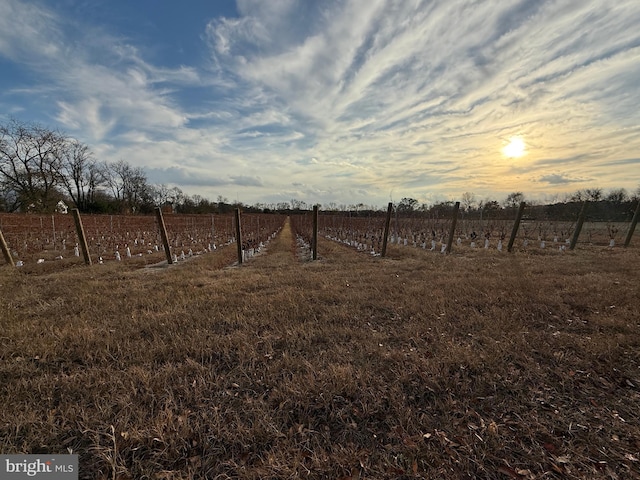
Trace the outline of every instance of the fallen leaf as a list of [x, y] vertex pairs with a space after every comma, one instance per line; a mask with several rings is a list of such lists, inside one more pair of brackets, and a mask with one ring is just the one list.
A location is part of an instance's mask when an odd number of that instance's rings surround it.
[[410, 448], [417, 448], [418, 445], [416, 443], [411, 437], [405, 437], [402, 439], [402, 443], [406, 446]]
[[498, 472], [508, 476], [515, 479], [519, 479], [520, 477], [516, 471], [516, 470], [508, 466], [500, 465], [497, 470]]

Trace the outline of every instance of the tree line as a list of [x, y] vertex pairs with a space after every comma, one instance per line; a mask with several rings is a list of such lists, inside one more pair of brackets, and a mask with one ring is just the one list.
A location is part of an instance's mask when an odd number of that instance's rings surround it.
[[155, 206], [170, 204], [180, 213], [217, 213], [231, 211], [235, 207], [220, 196], [216, 203], [198, 195], [189, 196], [176, 187], [170, 188], [163, 184], [151, 184], [142, 167], [135, 167], [123, 160], [110, 163], [98, 161], [87, 145], [59, 131], [49, 129], [35, 123], [27, 123], [11, 118], [6, 124], [0, 124], [0, 211], [11, 212], [54, 212], [61, 201], [74, 206], [82, 212], [97, 213], [151, 213]]
[[[512, 219], [522, 201], [526, 202], [526, 218], [540, 220], [545, 219], [561, 221], [574, 221], [585, 201], [589, 202], [587, 217], [594, 221], [612, 221], [627, 222], [632, 218], [640, 197], [640, 188], [631, 194], [622, 188], [616, 188], [606, 192], [601, 188], [582, 189], [544, 203], [528, 200], [522, 192], [513, 192], [509, 194], [501, 201], [493, 199], [477, 199], [474, 193], [468, 192], [462, 194], [460, 204], [461, 215], [468, 219]], [[449, 217], [453, 210], [455, 201], [444, 201], [433, 204], [420, 204], [417, 199], [405, 197], [396, 206], [396, 210], [400, 213], [426, 216], [434, 218]]]

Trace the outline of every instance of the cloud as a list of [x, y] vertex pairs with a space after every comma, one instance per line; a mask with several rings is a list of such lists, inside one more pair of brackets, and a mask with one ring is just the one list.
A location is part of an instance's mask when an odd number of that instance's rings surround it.
[[575, 178], [569, 177], [565, 175], [561, 174], [550, 174], [539, 177], [536, 181], [550, 184], [554, 185], [558, 185], [576, 183], [580, 183], [593, 180], [594, 179]]
[[145, 171], [150, 181], [154, 183], [163, 184], [170, 184], [176, 186], [204, 186], [209, 187], [225, 185], [228, 182], [205, 171], [197, 171], [182, 167], [173, 166], [166, 168], [147, 168]]
[[243, 175], [217, 175], [206, 169], [190, 167], [190, 168], [175, 166], [164, 168], [148, 168], [145, 170], [150, 181], [154, 183], [170, 184], [177, 186], [198, 186], [213, 187], [228, 186], [263, 187], [263, 182], [259, 176]]
[[141, 59], [136, 48], [98, 29], [94, 30], [70, 22], [37, 3], [26, 3], [8, 0], [0, 8], [0, 53], [19, 63], [24, 64], [46, 76], [50, 96], [60, 98], [55, 104], [60, 108], [55, 118], [66, 127], [75, 130], [85, 130], [91, 141], [100, 141], [116, 127], [144, 126], [149, 130], [170, 129], [182, 126], [187, 122], [186, 116], [175, 103], [164, 85], [200, 85], [199, 75], [195, 69], [183, 66], [175, 69], [156, 67], [148, 64]]
[[14, 61], [25, 62], [34, 65], [42, 61], [47, 61], [60, 55], [62, 42], [60, 22], [56, 15], [41, 8], [35, 4], [24, 3], [14, 0], [7, 0], [0, 3], [0, 54]]
[[244, 186], [263, 187], [263, 182], [259, 177], [251, 176], [239, 175], [229, 177], [231, 181], [231, 184]]
[[[238, 17], [213, 17], [200, 34], [209, 54], [207, 62], [170, 68], [145, 58], [145, 48], [122, 35], [66, 17], [42, 3], [6, 0], [0, 4], [0, 55], [42, 76], [42, 82], [4, 93], [3, 105], [35, 96], [53, 109], [49, 115], [91, 145], [104, 160], [124, 159], [149, 168], [150, 177], [177, 184], [216, 189], [227, 196], [248, 195], [246, 202], [292, 194], [306, 195], [309, 202], [332, 195], [350, 204], [348, 196], [372, 195], [367, 202], [385, 204], [392, 189], [401, 196], [446, 197], [474, 190], [481, 196], [515, 189], [538, 194], [556, 186], [602, 179], [632, 190], [640, 180], [640, 171], [628, 171], [640, 146], [640, 98], [636, 93], [640, 75], [640, 7], [635, 0], [566, 2], [497, 1], [391, 2], [383, 0], [355, 0], [320, 2], [237, 0]], [[508, 161], [499, 154], [505, 140], [516, 134], [526, 139], [528, 155], [517, 161]]]
[[619, 159], [610, 161], [600, 162], [600, 165], [603, 166], [636, 165], [640, 166], [640, 158], [625, 158], [623, 159]]

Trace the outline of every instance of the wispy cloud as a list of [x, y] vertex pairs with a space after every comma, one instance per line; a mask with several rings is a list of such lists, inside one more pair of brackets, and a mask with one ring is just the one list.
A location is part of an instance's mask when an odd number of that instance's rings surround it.
[[215, 170], [204, 167], [193, 167], [189, 168], [183, 167], [173, 166], [166, 168], [148, 168], [146, 172], [150, 181], [160, 184], [180, 185], [185, 188], [198, 187], [215, 187], [228, 186], [261, 187], [264, 185], [262, 180], [259, 176], [247, 175], [218, 175]]
[[[628, 172], [640, 146], [640, 6], [635, 0], [566, 2], [515, 0], [475, 2], [357, 0], [321, 2], [238, 0], [236, 17], [214, 16], [201, 33], [210, 55], [203, 63], [170, 68], [145, 58], [139, 45], [120, 34], [59, 15], [43, 3], [6, 0], [0, 4], [0, 55], [44, 75], [45, 81], [23, 88], [46, 88], [52, 116], [65, 127], [80, 135], [108, 160], [122, 158], [153, 169], [154, 175], [201, 187], [201, 193], [235, 195], [237, 187], [249, 202], [295, 194], [311, 202], [349, 201], [349, 196], [371, 195], [367, 203], [385, 203], [391, 190], [419, 198], [453, 197], [467, 191], [496, 196], [515, 190], [536, 194], [594, 179], [632, 190], [640, 181], [640, 171]], [[504, 159], [499, 152], [513, 134], [524, 137], [529, 155], [517, 160]], [[23, 98], [18, 90], [4, 98]], [[216, 171], [216, 176], [200, 175], [207, 170]]]
[[[244, 81], [262, 87], [289, 108], [290, 115], [307, 127], [304, 133], [314, 140], [314, 151], [321, 158], [359, 155], [388, 172], [394, 172], [394, 158], [423, 158], [413, 164], [414, 172], [431, 179], [431, 160], [445, 158], [460, 172], [495, 170], [496, 144], [513, 133], [525, 134], [534, 142], [540, 142], [541, 150], [555, 149], [565, 158], [568, 143], [580, 144], [583, 149], [593, 148], [591, 128], [598, 128], [604, 111], [611, 107], [610, 97], [600, 95], [594, 85], [606, 85], [612, 76], [618, 85], [610, 93], [628, 92], [636, 75], [621, 76], [621, 72], [638, 71], [638, 32], [632, 25], [640, 19], [639, 9], [630, 2], [609, 6], [584, 2], [570, 6], [539, 2], [488, 2], [470, 7], [460, 1], [440, 4], [405, 4], [391, 8], [387, 2], [349, 2], [318, 16], [307, 15], [306, 34], [283, 45], [277, 38], [268, 38], [267, 31], [274, 35], [280, 22], [294, 20], [286, 15], [297, 11], [282, 9], [277, 17], [250, 15], [242, 28], [218, 30], [215, 23], [208, 26], [211, 38], [224, 38], [223, 44], [252, 41], [245, 26], [255, 25], [255, 36], [268, 45], [267, 52], [249, 48], [241, 58], [219, 48], [215, 52], [216, 60]], [[608, 132], [616, 134], [621, 128], [608, 117], [603, 124]], [[416, 184], [414, 174], [404, 180], [408, 188]], [[626, 110], [636, 120], [637, 113]]]
[[547, 183], [553, 185], [560, 185], [576, 183], [581, 183], [587, 181], [587, 180], [592, 181], [593, 179], [572, 178], [562, 174], [550, 174], [542, 176], [537, 180], [540, 182]]
[[173, 70], [149, 65], [140, 58], [136, 48], [104, 32], [93, 32], [88, 28], [59, 17], [55, 13], [40, 5], [8, 0], [2, 4], [0, 31], [0, 52], [13, 60], [27, 65], [46, 77], [49, 98], [57, 98], [56, 104], [59, 109], [55, 118], [67, 128], [84, 131], [92, 141], [102, 141], [117, 125], [123, 128], [144, 127], [148, 130], [176, 128], [186, 123], [186, 116], [175, 104], [166, 85], [191, 85], [200, 83], [198, 72], [192, 68], [183, 67]]

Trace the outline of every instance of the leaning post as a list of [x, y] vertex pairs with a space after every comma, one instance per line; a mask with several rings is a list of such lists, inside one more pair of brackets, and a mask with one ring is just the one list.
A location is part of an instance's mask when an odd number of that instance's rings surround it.
[[3, 255], [7, 263], [12, 266], [15, 266], [15, 264], [7, 244], [1, 230], [0, 231], [0, 247], [2, 250]]
[[387, 242], [389, 234], [390, 224], [393, 207], [393, 203], [389, 201], [388, 206], [387, 215], [385, 221], [385, 225], [384, 229], [382, 249], [381, 253], [381, 257], [385, 257], [386, 253], [387, 246]]
[[161, 207], [156, 207], [156, 215], [160, 232], [161, 238], [163, 245], [166, 257], [168, 264], [173, 264], [173, 259], [171, 254], [169, 242], [165, 224], [162, 213]]
[[450, 254], [451, 252], [453, 239], [455, 232], [460, 204], [459, 201], [455, 203], [451, 225], [447, 242], [446, 251], [445, 249], [446, 254]]
[[89, 252], [85, 234], [82, 223], [80, 214], [77, 208], [72, 210], [72, 211], [80, 245], [86, 265], [91, 266], [92, 262]]
[[313, 205], [313, 221], [312, 244], [312, 260], [317, 260], [318, 235], [318, 205]]
[[632, 237], [635, 229], [638, 222], [638, 219], [640, 215], [640, 199], [639, 198], [638, 203], [626, 237], [624, 245], [625, 248], [629, 246]]
[[570, 245], [569, 249], [572, 250], [574, 249], [577, 243], [578, 239], [580, 233], [585, 219], [586, 213], [586, 208], [589, 201], [585, 200], [581, 209], [577, 222], [576, 226]]
[[235, 230], [236, 234], [237, 252], [238, 264], [243, 264], [243, 251], [242, 247], [241, 228], [240, 209], [236, 207], [235, 212]]
[[516, 238], [520, 223], [522, 219], [523, 213], [525, 207], [525, 203], [523, 200], [520, 204], [513, 227], [508, 245], [507, 251], [512, 253], [512, 249]]

